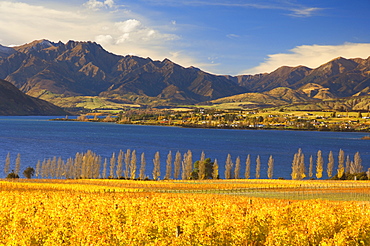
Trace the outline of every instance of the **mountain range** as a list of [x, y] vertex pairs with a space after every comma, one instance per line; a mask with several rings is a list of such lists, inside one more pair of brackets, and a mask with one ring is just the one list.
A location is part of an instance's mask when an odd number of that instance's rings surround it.
[[26, 94], [52, 102], [60, 106], [75, 106], [85, 98], [99, 98], [103, 100], [118, 103], [149, 105], [173, 105], [182, 104], [239, 102], [242, 104], [262, 107], [306, 103], [319, 103], [328, 99], [332, 100], [353, 97], [362, 97], [370, 95], [370, 57], [366, 59], [347, 59], [340, 57], [330, 61], [314, 69], [302, 66], [294, 67], [283, 66], [270, 73], [234, 76], [210, 74], [194, 67], [183, 67], [167, 59], [160, 61], [134, 56], [123, 56], [112, 54], [95, 42], [78, 42], [74, 41], [53, 43], [47, 40], [39, 40], [24, 45], [12, 47], [0, 46], [0, 78], [10, 82]]

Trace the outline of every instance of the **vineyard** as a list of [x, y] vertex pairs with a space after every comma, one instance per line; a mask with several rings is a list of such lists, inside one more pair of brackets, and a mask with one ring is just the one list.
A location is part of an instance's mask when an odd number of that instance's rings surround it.
[[7, 245], [370, 245], [370, 239], [370, 183], [366, 181], [331, 181], [309, 180], [304, 181], [278, 180], [191, 180], [145, 181], [95, 179], [59, 180], [43, 179], [27, 180], [0, 180], [0, 245]]

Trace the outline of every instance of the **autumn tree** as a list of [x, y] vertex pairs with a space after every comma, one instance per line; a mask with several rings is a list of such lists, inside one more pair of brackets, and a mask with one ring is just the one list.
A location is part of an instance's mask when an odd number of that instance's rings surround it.
[[232, 173], [233, 163], [231, 157], [230, 153], [229, 155], [228, 153], [227, 158], [225, 164], [225, 172], [224, 170], [225, 179], [231, 179], [232, 177]]
[[239, 179], [240, 174], [241, 162], [239, 155], [236, 159], [235, 163], [234, 176], [235, 179]]
[[204, 151], [202, 151], [200, 159], [198, 163], [199, 168], [198, 169], [198, 179], [202, 179], [201, 180], [205, 179], [206, 173], [205, 155]]
[[6, 176], [9, 172], [10, 170], [11, 159], [10, 156], [10, 152], [9, 151], [6, 157], [4, 168], [4, 172]]
[[167, 156], [166, 163], [166, 171], [164, 179], [168, 180], [171, 179], [172, 167], [172, 153], [170, 150]]
[[213, 167], [212, 178], [214, 179], [218, 179], [219, 177], [219, 168], [218, 163], [216, 158], [213, 165]]
[[309, 162], [309, 177], [312, 178], [313, 176], [313, 157], [314, 156], [310, 155]]
[[124, 174], [126, 179], [128, 179], [131, 172], [130, 170], [131, 150], [129, 149], [127, 149], [125, 154], [124, 155], [125, 169]]
[[127, 178], [128, 178], [128, 174], [127, 170], [123, 170], [123, 166], [124, 152], [121, 150], [120, 150], [117, 157], [116, 174], [117, 179], [122, 177], [122, 173], [124, 173], [124, 177]]
[[139, 178], [142, 180], [146, 179], [145, 178], [146, 162], [144, 151], [141, 155], [141, 160], [140, 169]]
[[351, 162], [350, 170], [350, 174], [357, 174], [362, 172], [363, 171], [362, 160], [360, 156], [360, 153], [358, 152], [356, 152], [354, 156], [354, 159], [352, 163]]
[[107, 178], [107, 158], [105, 158], [104, 161], [102, 173], [102, 178], [105, 179]]
[[260, 178], [261, 162], [259, 154], [256, 159], [256, 171], [255, 175], [256, 179], [259, 179]]
[[317, 153], [316, 168], [316, 178], [320, 179], [321, 178], [322, 178], [323, 169], [323, 165], [324, 161], [323, 163], [322, 151], [320, 149]]
[[334, 158], [333, 153], [331, 150], [329, 153], [328, 159], [327, 170], [327, 174], [329, 178], [332, 176], [334, 165]]
[[251, 163], [250, 156], [249, 153], [246, 159], [246, 162], [245, 175], [244, 175], [246, 179], [249, 179], [250, 177]]
[[153, 173], [153, 178], [154, 180], [158, 180], [160, 176], [160, 155], [158, 151], [155, 154], [153, 161], [153, 170], [152, 175]]
[[137, 161], [136, 150], [133, 150], [131, 154], [130, 169], [130, 179], [134, 180], [135, 179], [136, 179], [137, 163]]
[[182, 155], [181, 154], [179, 151], [177, 151], [175, 156], [174, 167], [174, 179], [178, 179], [180, 174], [181, 164]]
[[15, 174], [18, 175], [19, 175], [20, 170], [21, 166], [21, 158], [20, 153], [18, 153], [15, 161]]
[[341, 148], [339, 151], [338, 157], [338, 161], [337, 176], [339, 179], [344, 175], [345, 171], [345, 165], [344, 167], [345, 157], [344, 152]]
[[111, 157], [110, 160], [110, 174], [109, 178], [114, 178], [114, 170], [116, 163], [115, 153], [113, 152]]
[[268, 170], [267, 175], [269, 179], [272, 179], [273, 175], [274, 164], [274, 160], [271, 154], [268, 161]]

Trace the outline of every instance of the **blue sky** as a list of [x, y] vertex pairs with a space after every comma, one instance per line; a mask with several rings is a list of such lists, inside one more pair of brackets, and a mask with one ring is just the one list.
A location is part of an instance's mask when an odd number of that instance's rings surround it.
[[304, 65], [313, 68], [339, 56], [347, 58], [366, 58], [370, 56], [370, 14], [370, 1], [366, 0], [246, 0], [218, 0], [212, 1], [196, 0], [53, 0], [0, 0], [0, 44], [7, 46], [23, 44], [40, 39], [65, 42], [69, 40], [84, 41], [96, 41], [109, 51], [121, 55], [130, 54], [160, 60], [167, 58], [185, 67], [194, 66], [211, 73], [237, 75], [270, 72], [283, 65], [292, 66]]

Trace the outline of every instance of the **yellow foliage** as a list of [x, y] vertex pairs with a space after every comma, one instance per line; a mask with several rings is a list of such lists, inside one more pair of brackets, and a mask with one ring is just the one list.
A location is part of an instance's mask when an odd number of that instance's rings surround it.
[[[0, 182], [0, 245], [370, 245], [370, 205], [364, 202], [337, 202], [318, 200], [295, 201], [212, 194], [144, 192], [145, 187], [158, 185], [161, 189], [165, 187], [175, 187], [180, 190], [185, 185], [196, 187], [196, 183], [127, 181], [107, 180], [60, 180], [53, 183], [49, 180], [35, 182]], [[228, 185], [233, 187], [232, 181], [222, 183], [202, 183], [206, 187]], [[270, 185], [269, 181], [260, 181]], [[180, 234], [176, 231], [180, 227]]]

